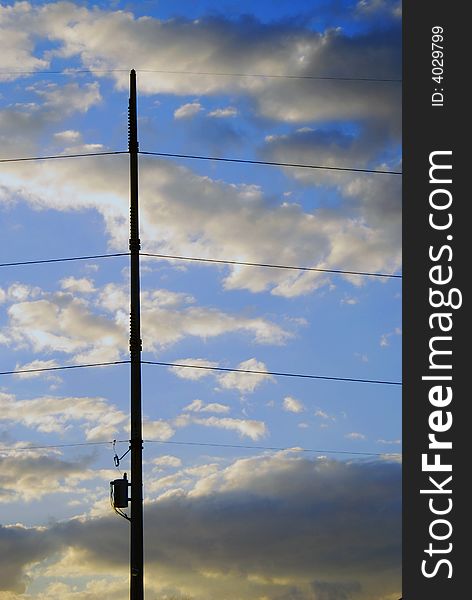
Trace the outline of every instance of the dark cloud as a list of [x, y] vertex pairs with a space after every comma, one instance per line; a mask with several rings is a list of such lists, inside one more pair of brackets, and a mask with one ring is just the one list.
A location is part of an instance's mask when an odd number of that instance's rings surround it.
[[[213, 573], [215, 577], [235, 577], [247, 583], [253, 581], [264, 582], [271, 597], [276, 599], [282, 591], [287, 599], [348, 600], [363, 587], [367, 589], [365, 598], [382, 583], [384, 594], [397, 591], [401, 556], [400, 523], [401, 470], [398, 464], [383, 462], [361, 463], [342, 463], [325, 459], [312, 460], [280, 455], [237, 461], [228, 468], [200, 480], [191, 492], [176, 492], [146, 506], [146, 558], [149, 570], [156, 568], [167, 574], [166, 579], [177, 578], [182, 571], [199, 582], [202, 573]], [[19, 587], [21, 566], [46, 557], [50, 551], [71, 546], [81, 551], [87, 563], [94, 566], [123, 567], [127, 564], [126, 522], [110, 517], [83, 520], [78, 519], [54, 525], [44, 531], [15, 529], [10, 553], [1, 560], [16, 565], [8, 588]], [[272, 582], [279, 577], [288, 583], [273, 590]]]

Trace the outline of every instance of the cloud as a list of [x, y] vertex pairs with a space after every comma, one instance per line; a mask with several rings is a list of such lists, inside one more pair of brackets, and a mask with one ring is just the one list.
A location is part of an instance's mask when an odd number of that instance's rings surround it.
[[[284, 200], [277, 205], [256, 186], [227, 183], [198, 175], [186, 168], [143, 156], [140, 161], [140, 183], [142, 214], [142, 249], [153, 252], [204, 257], [237, 258], [244, 261], [289, 264], [327, 268], [347, 267], [360, 270], [395, 270], [400, 263], [400, 189], [385, 188], [385, 179], [371, 179], [365, 175], [348, 179], [350, 185], [342, 187], [345, 201], [335, 209], [316, 207], [308, 212], [295, 202]], [[126, 170], [122, 168], [121, 157], [102, 157], [99, 162], [89, 160], [56, 162], [41, 166], [16, 164], [3, 169], [1, 175], [0, 200], [23, 199], [33, 207], [67, 211], [94, 209], [103, 215], [111, 249], [122, 251], [127, 247], [127, 219], [128, 207]], [[245, 289], [255, 292], [269, 291], [276, 296], [292, 297], [307, 294], [330, 282], [330, 277], [322, 273], [289, 271], [238, 266], [229, 266], [221, 270], [225, 289]], [[82, 177], [85, 168], [88, 174], [87, 178]], [[360, 280], [351, 278], [357, 285]]]
[[202, 105], [198, 102], [194, 102], [190, 103], [186, 103], [174, 111], [174, 119], [185, 119], [193, 117], [197, 114], [202, 110]]
[[290, 396], [286, 396], [283, 401], [283, 408], [285, 412], [299, 413], [304, 412], [305, 408], [302, 402]]
[[64, 142], [68, 143], [80, 141], [81, 137], [81, 133], [75, 130], [63, 130], [65, 131], [58, 132], [54, 134], [54, 138], [60, 142]]
[[116, 432], [123, 429], [127, 416], [104, 398], [96, 397], [69, 397], [47, 396], [24, 400], [18, 400], [14, 395], [0, 392], [0, 421], [19, 424], [44, 433], [62, 433], [73, 426], [79, 426], [84, 431], [87, 441], [101, 441], [110, 439]]
[[[233, 600], [242, 597], [253, 600], [262, 596], [275, 600], [283, 597], [304, 600], [350, 600], [350, 594], [361, 600], [390, 596], [400, 590], [401, 554], [401, 467], [393, 462], [339, 462], [327, 459], [316, 460], [280, 453], [275, 455], [240, 459], [227, 467], [206, 469], [190, 490], [171, 491], [146, 505], [146, 557], [148, 572], [159, 567], [161, 589], [169, 586], [180, 592], [178, 596], [189, 594], [196, 600], [213, 600], [223, 597]], [[0, 564], [6, 577], [1, 580], [5, 589], [24, 590], [26, 565], [51, 558], [56, 551], [72, 558], [51, 565], [49, 571], [56, 581], [58, 573], [65, 574], [80, 565], [82, 575], [113, 571], [117, 575], [128, 566], [126, 546], [122, 544], [123, 524], [111, 515], [88, 519], [82, 518], [49, 525], [43, 528], [0, 527], [0, 544], [8, 543], [8, 552], [1, 553]], [[44, 578], [44, 565], [37, 565]]]
[[144, 417], [143, 424], [143, 435], [145, 438], [165, 441], [169, 439], [174, 435], [175, 431], [170, 424], [163, 420], [151, 420]]
[[336, 419], [337, 418], [333, 415], [330, 415], [324, 411], [320, 409], [317, 409], [315, 413], [314, 413], [316, 417], [320, 418], [324, 420], [330, 420], [335, 421]]
[[[136, 18], [129, 12], [88, 9], [63, 2], [42, 7], [27, 6], [12, 13], [6, 24], [14, 43], [32, 60], [33, 38], [48, 37], [59, 46], [49, 56], [79, 57], [84, 68], [97, 69], [97, 75], [104, 76], [99, 69], [120, 69], [124, 47], [130, 63], [151, 69], [181, 71], [244, 73], [249, 71], [269, 75], [322, 75], [343, 77], [399, 77], [401, 72], [401, 58], [399, 50], [400, 28], [396, 17], [386, 22], [383, 32], [370, 31], [357, 35], [349, 35], [337, 27], [318, 32], [289, 22], [265, 24], [254, 18], [226, 19], [222, 17], [204, 17], [196, 20], [180, 19], [160, 20], [152, 17]], [[204, 95], [227, 91], [251, 96], [259, 114], [278, 120], [298, 122], [316, 119], [391, 118], [399, 106], [399, 85], [366, 83], [343, 81], [343, 92], [339, 94], [339, 82], [319, 81], [316, 87], [317, 102], [313, 102], [313, 87], [303, 80], [291, 80], [289, 86], [285, 80], [207, 75], [169, 74], [156, 77], [151, 73], [140, 73], [140, 91], [147, 94], [170, 93], [181, 95], [197, 94]], [[105, 76], [113, 76], [120, 90], [128, 86], [127, 73], [116, 72]]]
[[[24, 301], [11, 303], [7, 310], [9, 322], [1, 342], [17, 348], [24, 346], [31, 348], [34, 352], [49, 353], [54, 352], [69, 355], [76, 362], [98, 362], [118, 360], [128, 349], [128, 293], [125, 286], [110, 283], [100, 290], [95, 289], [90, 279], [69, 277], [60, 281], [66, 292], [46, 292], [37, 288], [34, 292], [34, 299], [30, 299], [30, 290], [26, 286], [19, 295]], [[228, 313], [211, 307], [193, 306], [195, 300], [186, 294], [178, 293], [163, 289], [143, 292], [142, 298], [144, 342], [146, 350], [153, 352], [172, 345], [187, 337], [198, 337], [204, 339], [236, 333], [250, 335], [256, 343], [282, 345], [294, 335], [277, 324], [260, 317], [250, 318], [241, 315]], [[199, 379], [198, 370], [180, 369], [174, 372], [181, 377]], [[87, 294], [87, 299], [77, 294]]]
[[345, 437], [352, 440], [365, 440], [366, 438], [367, 437], [363, 434], [358, 432], [352, 432], [347, 434], [346, 433]]
[[162, 468], [171, 467], [173, 468], [180, 467], [182, 463], [181, 459], [177, 457], [169, 455], [165, 455], [152, 459], [151, 463], [155, 466], [155, 470], [162, 470]]
[[196, 399], [190, 404], [183, 408], [184, 411], [193, 412], [206, 412], [221, 413], [225, 413], [229, 412], [230, 408], [228, 405], [224, 405], [219, 403], [208, 403], [206, 404], [200, 400]]
[[[224, 389], [233, 389], [239, 391], [241, 394], [254, 392], [257, 387], [265, 381], [273, 382], [274, 378], [270, 375], [247, 373], [230, 372], [217, 376], [219, 386]], [[268, 370], [266, 364], [254, 358], [239, 363], [236, 368], [243, 370], [251, 370], [264, 372]]]
[[268, 432], [266, 424], [262, 421], [247, 419], [240, 419], [228, 417], [198, 417], [188, 412], [179, 416], [173, 420], [173, 425], [179, 428], [186, 427], [192, 424], [238, 432], [240, 437], [248, 437], [253, 440], [256, 441], [266, 436]]
[[[26, 370], [36, 370], [54, 368], [59, 366], [56, 360], [34, 360], [27, 363], [21, 364], [17, 363], [15, 367], [15, 371]], [[22, 379], [31, 379], [39, 377], [44, 377], [48, 379], [61, 380], [55, 375], [50, 374], [52, 373], [37, 371], [39, 372], [29, 372], [21, 373], [14, 375], [15, 378]]]
[[381, 335], [380, 342], [379, 342], [381, 347], [386, 347], [390, 346], [390, 338], [393, 336], [398, 335], [402, 335], [402, 331], [401, 328], [397, 327], [391, 332], [385, 333]]
[[115, 322], [103, 315], [95, 314], [87, 301], [73, 296], [71, 294], [59, 292], [55, 294], [46, 294], [39, 300], [20, 302], [12, 304], [7, 311], [10, 323], [7, 332], [10, 344], [26, 344], [32, 348], [34, 352], [59, 352], [73, 355], [76, 360], [86, 362], [92, 359], [103, 360], [116, 360], [120, 354], [120, 349], [126, 349], [126, 329], [121, 323]]
[[208, 117], [219, 118], [224, 118], [236, 116], [238, 114], [238, 110], [234, 107], [228, 106], [229, 107], [215, 109], [207, 114]]
[[102, 99], [98, 82], [88, 83], [81, 85], [73, 82], [61, 85], [53, 83], [35, 85], [30, 88], [43, 100], [43, 105], [45, 109], [59, 113], [63, 117], [78, 112], [86, 112], [93, 106], [101, 102]]
[[71, 276], [61, 280], [61, 287], [65, 290], [74, 293], [74, 292], [87, 294], [92, 293], [95, 291], [94, 283], [93, 280], [86, 278], [76, 278]]
[[[189, 367], [182, 368], [180, 367], [170, 367], [169, 370], [180, 378], [192, 380], [198, 380], [212, 375], [212, 371], [204, 369], [193, 369]], [[219, 363], [214, 361], [209, 361], [205, 359], [197, 358], [190, 358], [186, 359], [176, 359], [176, 363], [180, 364], [195, 365], [203, 367], [217, 367]]]
[[0, 503], [25, 502], [29, 503], [39, 500], [45, 496], [56, 494], [75, 494], [84, 492], [83, 484], [87, 481], [97, 479], [102, 481], [107, 480], [114, 471], [110, 470], [102, 471], [92, 469], [93, 457], [87, 456], [73, 460], [66, 460], [59, 456], [50, 455], [46, 454], [47, 450], [34, 450], [10, 452], [6, 455], [0, 455], [0, 466], [2, 474], [2, 485], [0, 491]]

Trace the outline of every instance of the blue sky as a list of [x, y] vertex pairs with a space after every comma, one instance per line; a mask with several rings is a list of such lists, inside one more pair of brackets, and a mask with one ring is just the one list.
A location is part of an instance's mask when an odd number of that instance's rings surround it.
[[[398, 3], [379, 0], [352, 2], [207, 2], [5, 2], [0, 5], [0, 32], [7, 45], [0, 59], [0, 153], [2, 158], [127, 150], [128, 68], [137, 68], [140, 150], [401, 171], [401, 89], [398, 83], [221, 76], [217, 73], [401, 79], [401, 10]], [[144, 445], [147, 540], [147, 597], [158, 599], [397, 600], [400, 589], [400, 512], [401, 394], [398, 386], [254, 376], [143, 365], [144, 438], [162, 441]], [[121, 366], [2, 377], [0, 384], [0, 430], [2, 471], [0, 544], [4, 544], [0, 600], [127, 598], [127, 523], [112, 513], [108, 501], [108, 482], [117, 476], [110, 441], [128, 439], [129, 368]], [[142, 258], [143, 360], [401, 381], [401, 280], [200, 264]], [[210, 258], [401, 274], [401, 182], [398, 176], [140, 157], [141, 242], [143, 251]], [[0, 354], [3, 370], [126, 360], [129, 270], [127, 256], [76, 262], [2, 268], [0, 284]], [[127, 252], [128, 164], [126, 155], [0, 165], [0, 225], [2, 262]], [[171, 444], [189, 442], [293, 448], [276, 451]], [[20, 450], [16, 448], [88, 442], [84, 447]], [[352, 454], [303, 453], [299, 448], [353, 452]], [[128, 444], [119, 442], [117, 451], [124, 454]], [[206, 72], [198, 75], [157, 71]], [[360, 459], [356, 452], [377, 453]], [[130, 469], [127, 456], [120, 469]]]

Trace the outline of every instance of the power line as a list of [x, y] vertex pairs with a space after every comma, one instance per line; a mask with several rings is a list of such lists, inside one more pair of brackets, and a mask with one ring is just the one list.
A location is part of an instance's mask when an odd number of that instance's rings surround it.
[[84, 153], [41, 156], [26, 157], [4, 158], [0, 159], [0, 163], [26, 162], [27, 161], [40, 161], [62, 159], [72, 158], [87, 157], [105, 156], [112, 155], [117, 155], [128, 154], [128, 151], [103, 151], [105, 152]]
[[[339, 269], [329, 269], [288, 265], [284, 265], [265, 263], [258, 263], [241, 261], [182, 256], [141, 252], [141, 256], [151, 257], [163, 259], [189, 261], [222, 264], [260, 267], [293, 270], [320, 272], [327, 273], [378, 277], [383, 278], [396, 278], [401, 279], [402, 275], [373, 272], [343, 270]], [[129, 256], [129, 252], [119, 253], [95, 255], [35, 260], [4, 263], [0, 263], [0, 267], [6, 267], [30, 265], [66, 262], [107, 258]]]
[[[254, 374], [269, 376], [278, 376], [298, 378], [350, 382], [401, 386], [402, 382], [398, 381], [380, 380], [353, 378], [307, 374], [270, 371], [264, 371], [249, 369], [244, 369], [217, 367], [190, 364], [186, 364], [156, 361], [147, 361], [143, 360], [141, 364], [181, 368], [190, 368], [207, 370], [212, 371]], [[129, 364], [131, 360], [118, 361], [73, 365], [27, 369], [22, 369], [0, 372], [0, 375], [12, 375], [28, 373], [56, 371], [81, 368], [85, 368], [116, 365], [123, 364]]]
[[124, 360], [122, 361], [115, 361], [96, 363], [82, 364], [51, 367], [37, 368], [20, 369], [0, 372], [0, 375], [11, 375], [31, 373], [42, 372], [65, 370], [83, 368], [87, 368], [107, 366], [117, 365], [124, 364], [128, 364], [131, 362], [128, 360]]
[[321, 165], [314, 165], [294, 163], [289, 163], [270, 161], [255, 160], [220, 157], [198, 155], [176, 154], [172, 153], [156, 152], [141, 151], [138, 153], [145, 155], [157, 156], [167, 158], [177, 158], [201, 160], [206, 160], [224, 162], [248, 164], [297, 168], [304, 168], [322, 170], [329, 170], [345, 172], [354, 172], [376, 174], [402, 175], [402, 171], [393, 171], [377, 169], [352, 168]]
[[[144, 439], [143, 443], [155, 443], [168, 445], [226, 448], [233, 449], [240, 449], [274, 451], [291, 451], [311, 453], [334, 454], [373, 456], [399, 455], [400, 453], [360, 452], [361, 451], [338, 450], [316, 449], [298, 447], [264, 446], [256, 445], [230, 444], [206, 442], [183, 441], [161, 440], [152, 440]], [[44, 449], [54, 449], [106, 445], [112, 445], [115, 443], [129, 443], [129, 440], [114, 440], [112, 441], [82, 442], [74, 443], [41, 445], [18, 447], [0, 447], [0, 452], [13, 453], [17, 451], [30, 451]]]
[[161, 254], [141, 252], [141, 256], [155, 257], [165, 259], [189, 261], [223, 264], [260, 267], [282, 269], [304, 271], [308, 271], [328, 273], [378, 277], [385, 278], [397, 278], [401, 279], [403, 275], [388, 274], [375, 272], [355, 271], [336, 269], [328, 269], [312, 267], [308, 267], [262, 263], [258, 263], [241, 261], [203, 258]]
[[383, 453], [365, 452], [341, 450], [334, 450], [316, 449], [296, 447], [261, 446], [255, 445], [231, 444], [212, 443], [202, 442], [187, 442], [163, 440], [149, 440], [145, 439], [143, 443], [155, 443], [175, 445], [196, 446], [203, 446], [224, 448], [260, 450], [281, 451], [287, 451], [291, 450], [301, 452], [313, 453], [334, 454], [359, 455], [370, 456], [384, 456], [390, 453]]
[[0, 267], [6, 267], [19, 266], [41, 264], [55, 263], [75, 261], [98, 259], [116, 257], [129, 256], [129, 253], [116, 253], [114, 254], [106, 254], [98, 255], [82, 256], [61, 258], [47, 259], [24, 261], [5, 263], [0, 263]]
[[[139, 151], [139, 154], [169, 158], [175, 158], [204, 160], [233, 163], [273, 166], [296, 168], [303, 168], [319, 170], [328, 170], [344, 172], [351, 172], [377, 174], [398, 175], [402, 175], [402, 171], [392, 171], [377, 169], [371, 169], [340, 167], [321, 165], [316, 165], [257, 160], [197, 155], [177, 154], [171, 153], [157, 152]], [[41, 161], [74, 158], [104, 156], [128, 154], [128, 151], [108, 151], [106, 152], [69, 154], [43, 156], [22, 157], [6, 158], [0, 159], [0, 163], [7, 163]]]
[[[232, 77], [249, 78], [253, 77], [256, 78], [298, 80], [312, 80], [316, 81], [321, 80], [335, 81], [356, 82], [395, 83], [402, 83], [402, 78], [355, 77], [334, 76], [320, 75], [292, 75], [276, 74], [246, 73], [199, 71], [166, 70], [162, 69], [135, 69], [136, 72], [143, 73], [152, 73], [178, 75], [190, 75]], [[42, 71], [0, 71], [0, 75], [34, 75], [39, 74], [71, 76], [78, 74], [84, 74], [124, 72], [128, 73], [130, 69], [81, 69], [65, 71], [44, 70]]]
[[141, 364], [183, 368], [192, 368], [213, 371], [229, 372], [255, 374], [269, 376], [276, 376], [311, 379], [337, 381], [388, 385], [401, 386], [402, 382], [398, 381], [380, 380], [327, 376], [295, 373], [268, 371], [264, 371], [249, 369], [227, 368], [188, 364], [171, 363], [158, 361], [149, 361], [143, 360]]

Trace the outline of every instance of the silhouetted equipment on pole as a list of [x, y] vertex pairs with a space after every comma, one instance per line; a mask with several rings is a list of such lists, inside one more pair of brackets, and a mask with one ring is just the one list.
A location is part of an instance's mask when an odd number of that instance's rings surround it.
[[127, 479], [127, 475], [125, 472], [123, 478], [114, 480], [110, 482], [112, 503], [114, 509], [127, 508], [129, 501], [128, 494], [129, 496], [129, 483]]
[[142, 475], [142, 451], [143, 447], [142, 432], [141, 385], [141, 357], [142, 347], [140, 321], [140, 281], [139, 258], [140, 248], [139, 227], [138, 192], [138, 154], [139, 150], [137, 128], [136, 73], [134, 69], [130, 72], [129, 123], [129, 132], [128, 147], [130, 159], [130, 237], [129, 241], [130, 259], [131, 298], [130, 303], [130, 339], [129, 344], [131, 364], [131, 437], [130, 441], [131, 457], [131, 491], [130, 554], [130, 600], [144, 600], [143, 573], [144, 567], [143, 544], [143, 498]]

